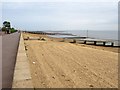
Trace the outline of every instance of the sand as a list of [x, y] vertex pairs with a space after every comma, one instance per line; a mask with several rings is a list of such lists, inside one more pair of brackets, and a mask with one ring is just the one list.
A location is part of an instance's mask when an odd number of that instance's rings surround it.
[[66, 42], [60, 42], [60, 40], [51, 38], [47, 36], [35, 34], [24, 34], [24, 38], [28, 37], [26, 36], [33, 37], [44, 37], [45, 39], [45, 41], [39, 40], [25, 40], [25, 43], [27, 55], [29, 60], [31, 73], [32, 77], [32, 81], [35, 88], [117, 88], [118, 86], [118, 53], [115, 49], [111, 48], [108, 49], [107, 47], [97, 48], [97, 47], [78, 44], [74, 44]]

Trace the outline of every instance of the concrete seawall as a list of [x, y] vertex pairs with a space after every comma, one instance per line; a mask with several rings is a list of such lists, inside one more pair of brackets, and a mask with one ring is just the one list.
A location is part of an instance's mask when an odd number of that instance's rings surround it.
[[21, 35], [19, 45], [17, 56], [15, 68], [13, 81], [12, 88], [33, 88], [31, 77], [30, 69], [29, 64], [29, 62], [26, 55], [25, 49], [24, 42], [22, 34]]

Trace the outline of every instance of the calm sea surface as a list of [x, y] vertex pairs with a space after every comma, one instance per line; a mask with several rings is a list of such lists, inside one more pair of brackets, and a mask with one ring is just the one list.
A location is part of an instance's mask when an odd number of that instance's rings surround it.
[[[118, 31], [117, 30], [109, 31], [97, 31], [87, 30], [89, 31], [85, 30], [70, 30], [72, 31], [68, 30], [70, 31], [64, 31], [59, 33], [68, 33], [78, 36], [76, 37], [81, 36], [82, 37], [83, 36], [87, 36], [91, 38], [102, 39], [114, 40], [117, 41], [117, 42], [114, 43], [118, 43], [118, 35]], [[52, 37], [56, 37], [60, 38], [67, 37], [74, 37], [76, 36], [64, 35], [52, 35]]]
[[82, 30], [80, 31], [66, 31], [69, 33], [76, 34], [74, 35], [81, 36], [87, 36], [88, 34], [88, 37], [96, 38], [103, 39], [107, 39], [118, 40], [118, 31], [117, 30], [111, 31], [87, 31], [89, 32]]
[[[81, 31], [76, 30], [73, 30], [69, 31], [64, 31], [59, 33], [69, 33], [73, 34], [77, 36], [87, 36], [93, 38], [101, 39], [105, 39], [118, 40], [118, 31], [117, 30], [113, 31], [88, 31], [88, 32], [84, 30], [79, 30]], [[74, 36], [64, 35], [53, 35], [53, 37], [72, 37]]]

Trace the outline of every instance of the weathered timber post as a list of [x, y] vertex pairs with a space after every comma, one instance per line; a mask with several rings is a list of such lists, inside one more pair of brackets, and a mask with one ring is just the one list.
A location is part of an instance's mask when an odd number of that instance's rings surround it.
[[103, 46], [105, 46], [106, 42], [103, 42]]
[[84, 44], [86, 44], [86, 41], [84, 41]]
[[94, 45], [96, 45], [96, 41], [94, 41]]
[[114, 46], [114, 44], [115, 43], [111, 42], [111, 46]]

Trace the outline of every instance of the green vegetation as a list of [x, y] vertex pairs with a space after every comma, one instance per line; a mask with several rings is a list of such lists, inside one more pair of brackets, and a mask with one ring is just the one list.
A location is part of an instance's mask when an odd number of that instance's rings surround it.
[[2, 31], [8, 34], [11, 33], [13, 33], [17, 31], [17, 29], [16, 31], [13, 27], [12, 29], [11, 26], [10, 22], [6, 21], [4, 21], [3, 24]]
[[9, 27], [11, 27], [10, 22], [6, 21], [3, 22], [3, 27], [11, 28]]
[[11, 28], [10, 31], [10, 33], [13, 33], [17, 31], [18, 30], [16, 30], [13, 28]]
[[6, 28], [4, 27], [2, 27], [2, 31], [6, 31]]

